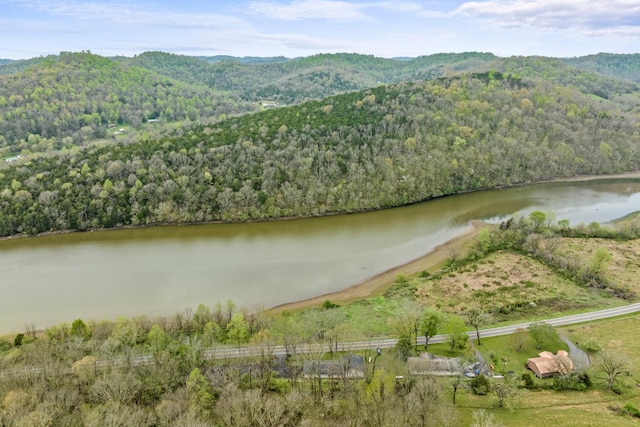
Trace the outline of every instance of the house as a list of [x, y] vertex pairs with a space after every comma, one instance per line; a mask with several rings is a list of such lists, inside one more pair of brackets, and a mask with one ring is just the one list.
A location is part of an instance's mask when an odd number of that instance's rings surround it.
[[19, 154], [18, 156], [6, 158], [5, 161], [7, 163], [13, 163], [18, 161], [21, 157]]
[[563, 350], [558, 350], [557, 355], [547, 351], [539, 352], [539, 357], [527, 359], [528, 360], [525, 366], [533, 372], [539, 378], [546, 378], [551, 377], [557, 374], [564, 375], [575, 370], [574, 365], [567, 352]]
[[460, 360], [456, 358], [450, 358], [435, 356], [429, 353], [421, 353], [420, 357], [408, 357], [407, 362], [408, 371], [413, 375], [427, 375], [454, 376], [460, 374], [463, 369]]
[[364, 378], [364, 360], [362, 356], [352, 355], [342, 357], [340, 360], [317, 360], [304, 362], [303, 369], [303, 375], [307, 378], [338, 379], [342, 378], [357, 379]]

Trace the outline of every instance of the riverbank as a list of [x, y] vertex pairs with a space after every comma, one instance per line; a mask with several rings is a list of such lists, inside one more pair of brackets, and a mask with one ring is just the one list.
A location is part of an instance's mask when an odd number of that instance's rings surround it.
[[[432, 251], [421, 257], [385, 271], [344, 289], [301, 300], [294, 301], [278, 305], [267, 310], [271, 313], [276, 314], [286, 311], [295, 311], [320, 306], [324, 301], [329, 300], [334, 303], [346, 303], [361, 298], [373, 296], [383, 291], [393, 283], [397, 275], [401, 273], [412, 275], [425, 270], [435, 270], [447, 260], [452, 251], [458, 251], [475, 238], [485, 225], [480, 221], [474, 221], [468, 230], [449, 241], [437, 247]], [[613, 175], [589, 175], [555, 179], [537, 183], [554, 182], [573, 182], [608, 179], [640, 178], [640, 171], [635, 171]]]
[[344, 289], [301, 300], [294, 301], [278, 305], [267, 311], [272, 314], [277, 314], [286, 311], [294, 311], [319, 306], [325, 301], [329, 300], [334, 303], [346, 303], [358, 299], [373, 296], [381, 292], [393, 283], [399, 273], [410, 275], [419, 273], [425, 270], [434, 270], [440, 267], [450, 256], [452, 252], [460, 251], [477, 236], [479, 231], [487, 225], [479, 221], [474, 221], [468, 229], [454, 238], [438, 246], [433, 250], [421, 257], [385, 271]]
[[[138, 224], [118, 225], [108, 228], [90, 228], [82, 230], [72, 229], [49, 231], [34, 235], [24, 234], [17, 234], [5, 236], [0, 236], [0, 241], [24, 239], [79, 233], [86, 233], [116, 231], [121, 230], [136, 230], [167, 226], [176, 227], [185, 227], [201, 225], [230, 224], [241, 224], [244, 222], [230, 222], [217, 220], [215, 221], [207, 221], [183, 223], [167, 222], [162, 222], [146, 224]], [[519, 184], [509, 187], [498, 187], [504, 189], [537, 184], [560, 182], [577, 182], [593, 180], [636, 178], [640, 178], [640, 171], [634, 171], [610, 175], [593, 175], [575, 176], [564, 178], [556, 178], [548, 180], [524, 183]], [[329, 212], [318, 215], [281, 217], [250, 220], [243, 223], [277, 222], [308, 219], [344, 215], [351, 215], [390, 209], [394, 209], [403, 206], [395, 206], [393, 207], [385, 207], [366, 209], [356, 211], [344, 212]], [[456, 195], [462, 193], [455, 193], [437, 197], [433, 199], [417, 201], [408, 205], [417, 204], [436, 199]], [[478, 192], [497, 188], [486, 188], [486, 189], [471, 191]]]

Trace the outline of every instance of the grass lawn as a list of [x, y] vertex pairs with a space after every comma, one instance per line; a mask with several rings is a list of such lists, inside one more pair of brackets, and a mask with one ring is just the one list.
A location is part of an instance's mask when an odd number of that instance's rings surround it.
[[[591, 340], [597, 343], [604, 349], [617, 352], [628, 359], [632, 366], [631, 377], [625, 377], [621, 395], [605, 390], [598, 386], [584, 392], [543, 390], [534, 391], [522, 390], [521, 395], [514, 400], [511, 409], [495, 408], [494, 399], [490, 396], [475, 396], [465, 389], [458, 393], [458, 402], [457, 406], [460, 411], [460, 425], [469, 425], [472, 421], [473, 412], [485, 408], [504, 426], [529, 426], [533, 425], [556, 426], [637, 426], [640, 421], [629, 416], [618, 415], [611, 408], [630, 404], [640, 408], [640, 387], [634, 364], [640, 360], [640, 343], [637, 339], [640, 316], [635, 316], [601, 321], [589, 324], [562, 328], [561, 332], [579, 343], [586, 343]], [[522, 352], [516, 352], [509, 336], [484, 339], [479, 349], [485, 357], [493, 353], [508, 360], [506, 369], [514, 371], [517, 376], [526, 371], [524, 364], [527, 358], [535, 356], [537, 351], [531, 342]], [[588, 373], [596, 383], [597, 371], [592, 367]], [[554, 379], [536, 380], [538, 384], [549, 385]]]

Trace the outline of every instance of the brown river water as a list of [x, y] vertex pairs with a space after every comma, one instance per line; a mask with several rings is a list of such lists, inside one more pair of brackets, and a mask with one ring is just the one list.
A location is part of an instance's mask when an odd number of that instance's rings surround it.
[[247, 308], [266, 307], [339, 290], [423, 255], [467, 229], [472, 220], [497, 222], [515, 215], [526, 215], [534, 210], [553, 213], [557, 220], [568, 219], [572, 225], [595, 221], [604, 223], [640, 210], [640, 178], [613, 179], [549, 183], [445, 197], [409, 206], [371, 212], [304, 219], [253, 223], [170, 226], [63, 234], [0, 241], [0, 332], [20, 331], [28, 324], [40, 328], [80, 318], [87, 320], [111, 319], [121, 315], [170, 315], [202, 303], [210, 306], [230, 300]]

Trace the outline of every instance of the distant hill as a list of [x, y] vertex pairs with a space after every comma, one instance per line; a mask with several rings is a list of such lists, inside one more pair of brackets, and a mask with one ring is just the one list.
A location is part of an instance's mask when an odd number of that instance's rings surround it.
[[[640, 92], [640, 85], [630, 80], [612, 77], [611, 73], [607, 74], [591, 70], [586, 67], [576, 67], [562, 59], [543, 57], [513, 57], [502, 59], [493, 64], [497, 70], [509, 73], [516, 73], [521, 76], [533, 79], [540, 79], [561, 86], [576, 88], [585, 94], [620, 104], [624, 109], [640, 111], [640, 106], [638, 102], [638, 92]], [[621, 57], [620, 66], [628, 67], [628, 69], [636, 69], [640, 74], [640, 62], [633, 61], [631, 57]]]
[[150, 119], [160, 119], [164, 121], [203, 120], [222, 115], [244, 113], [257, 107], [240, 100], [236, 95], [221, 92], [201, 84], [191, 84], [164, 76], [144, 68], [116, 61], [88, 53], [65, 53], [30, 62], [28, 67], [10, 74], [0, 75], [0, 151], [4, 146], [5, 152], [34, 151], [46, 151], [79, 144], [87, 140], [106, 136], [109, 126], [127, 125], [136, 127]]
[[563, 61], [569, 65], [589, 71], [593, 71], [613, 77], [625, 79], [640, 83], [640, 54], [618, 54], [600, 53], [596, 55], [590, 55], [581, 57], [564, 59]]
[[223, 59], [204, 66], [202, 62], [194, 63], [192, 58], [154, 52], [140, 55], [129, 62], [168, 76], [192, 82], [195, 75], [198, 82], [215, 89], [237, 93], [245, 100], [255, 102], [263, 100], [275, 101], [281, 104], [292, 104], [356, 90], [360, 90], [382, 84], [398, 82], [410, 79], [425, 79], [442, 76], [450, 72], [457, 72], [474, 69], [483, 63], [494, 60], [495, 56], [491, 54], [473, 53], [432, 55], [408, 60], [400, 60], [377, 58], [369, 55], [351, 54], [321, 54], [308, 57], [291, 59], [281, 58], [267, 58], [263, 61], [242, 59], [230, 57], [215, 57]]
[[198, 56], [195, 58], [203, 60], [209, 63], [215, 63], [223, 61], [233, 61], [243, 63], [273, 63], [286, 62], [292, 59], [281, 56], [275, 57], [255, 57], [251, 56], [247, 57], [237, 57], [225, 55], [218, 55], [216, 56]]
[[[33, 234], [51, 230], [103, 228], [116, 226], [209, 221], [242, 221], [360, 211], [401, 205], [450, 194], [572, 176], [623, 172], [640, 169], [640, 151], [637, 146], [640, 117], [619, 102], [583, 93], [578, 87], [562, 85], [549, 69], [558, 65], [546, 59], [532, 58], [502, 65], [512, 67], [521, 62], [530, 78], [494, 70], [463, 73], [421, 81], [383, 85], [290, 106], [234, 117], [209, 125], [196, 124], [180, 134], [87, 148], [55, 155], [37, 156], [2, 167], [0, 175], [0, 235]], [[186, 90], [174, 80], [163, 80], [148, 71], [133, 67], [129, 69], [141, 78], [127, 80], [150, 90], [147, 81], [155, 82], [159, 91]], [[121, 74], [120, 65], [103, 59], [77, 57], [84, 66], [96, 60], [103, 71], [95, 73], [99, 88], [109, 83], [107, 69]], [[565, 79], [575, 85], [585, 76], [581, 71]], [[371, 62], [381, 67], [374, 72], [383, 73], [387, 62]], [[534, 70], [550, 74], [552, 81], [536, 75]], [[142, 95], [130, 86], [135, 98]], [[72, 89], [70, 81], [62, 85]]]
[[2, 63], [0, 61], [0, 75], [11, 74], [23, 71], [36, 64], [43, 62], [48, 58], [54, 57], [52, 56], [48, 57], [39, 57], [23, 60], [4, 60], [8, 62]]
[[574, 88], [603, 102], [612, 102], [629, 111], [640, 111], [637, 94], [640, 71], [640, 55], [601, 54], [578, 58], [563, 59], [539, 57], [520, 57], [500, 58], [488, 52], [446, 53], [411, 58], [389, 59], [357, 54], [320, 54], [302, 58], [239, 58], [220, 56], [199, 58], [160, 52], [148, 52], [132, 57], [105, 58], [87, 53], [67, 53], [0, 64], [0, 155], [25, 151], [46, 151], [79, 144], [89, 139], [106, 136], [110, 124], [138, 126], [149, 119], [159, 118], [165, 121], [204, 120], [255, 111], [260, 103], [267, 106], [292, 105], [387, 84], [409, 81], [420, 81], [471, 73], [499, 72], [534, 80], [539, 79], [564, 87]]

